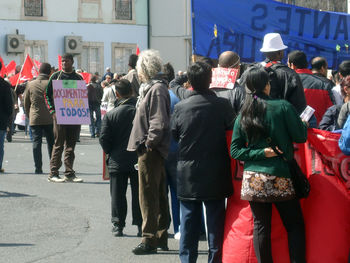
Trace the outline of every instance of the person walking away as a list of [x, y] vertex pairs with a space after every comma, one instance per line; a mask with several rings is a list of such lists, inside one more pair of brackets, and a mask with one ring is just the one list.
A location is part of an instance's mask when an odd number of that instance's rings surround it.
[[[97, 77], [93, 75], [90, 82], [87, 86], [88, 95], [88, 99], [90, 115], [90, 119], [91, 123], [89, 126], [90, 130], [91, 138], [99, 137], [101, 128], [101, 109], [100, 109], [103, 92], [102, 88], [97, 82]], [[95, 115], [96, 119], [95, 121], [94, 115]]]
[[[4, 173], [4, 168], [2, 167], [4, 154], [4, 143], [6, 135], [6, 131], [8, 123], [12, 115], [13, 111], [13, 101], [12, 94], [11, 90], [12, 88], [9, 83], [5, 81], [1, 76], [0, 78], [0, 95], [1, 93], [0, 100], [0, 173]], [[0, 71], [2, 67], [3, 66], [5, 66], [0, 63]]]
[[142, 218], [139, 205], [138, 176], [134, 166], [137, 161], [137, 156], [136, 152], [131, 152], [126, 150], [136, 109], [135, 107], [137, 99], [132, 96], [133, 92], [129, 80], [121, 80], [116, 82], [115, 86], [118, 99], [115, 108], [107, 113], [102, 123], [101, 135], [99, 140], [102, 147], [107, 156], [107, 163], [110, 176], [111, 210], [112, 217], [111, 219], [113, 226], [112, 231], [115, 236], [123, 236], [123, 230], [127, 213], [127, 203], [126, 194], [129, 177], [130, 179], [131, 190], [132, 196], [132, 224], [138, 226], [138, 236], [141, 236], [141, 232]]
[[[58, 183], [67, 182], [79, 183], [84, 181], [75, 175], [73, 167], [75, 156], [74, 152], [76, 143], [80, 132], [81, 126], [79, 125], [61, 125], [57, 123], [57, 121], [53, 96], [53, 87], [52, 80], [84, 80], [81, 76], [74, 71], [73, 66], [74, 62], [72, 54], [66, 54], [62, 56], [62, 70], [55, 73], [50, 77], [48, 85], [46, 89], [45, 95], [47, 106], [51, 115], [52, 115], [54, 128], [54, 143], [50, 163], [50, 173], [47, 181]], [[59, 169], [62, 164], [61, 158], [64, 151], [64, 160], [65, 170], [63, 180], [59, 175]]]
[[[301, 207], [293, 186], [287, 162], [277, 155], [271, 147], [272, 144], [287, 160], [291, 160], [294, 155], [293, 143], [304, 143], [307, 138], [307, 123], [302, 121], [294, 107], [288, 101], [272, 99], [269, 95], [271, 87], [269, 83], [269, 75], [262, 67], [254, 67], [249, 69], [246, 78], [246, 84], [247, 90], [246, 99], [241, 111], [234, 124], [231, 146], [231, 154], [232, 158], [244, 161], [244, 168], [241, 192], [241, 199], [249, 201], [254, 220], [253, 243], [258, 263], [272, 263], [271, 238], [271, 223], [272, 205], [276, 206], [288, 234], [289, 257], [291, 263], [306, 263], [305, 254], [305, 235], [304, 222]], [[281, 259], [282, 262], [289, 262], [288, 259]]]
[[25, 112], [27, 115], [32, 132], [33, 142], [33, 154], [35, 169], [36, 174], [43, 174], [42, 165], [42, 138], [45, 134], [46, 140], [49, 157], [51, 160], [51, 156], [54, 142], [53, 125], [53, 120], [46, 105], [44, 94], [49, 81], [49, 77], [51, 72], [51, 65], [47, 63], [42, 63], [39, 70], [39, 75], [35, 80], [31, 81], [27, 84], [26, 90], [24, 94], [24, 104]]
[[139, 56], [136, 67], [139, 78], [143, 85], [140, 89], [140, 96], [136, 106], [137, 108], [127, 149], [138, 153], [139, 196], [140, 206], [143, 220], [142, 227], [142, 242], [131, 251], [135, 254], [140, 255], [157, 253], [157, 246], [162, 250], [168, 250], [168, 236], [167, 231], [169, 224], [169, 218], [168, 201], [166, 189], [166, 178], [164, 165], [164, 161], [167, 157], [170, 141], [170, 98], [166, 81], [159, 75], [162, 69], [162, 61], [158, 51], [152, 50], [144, 50]]

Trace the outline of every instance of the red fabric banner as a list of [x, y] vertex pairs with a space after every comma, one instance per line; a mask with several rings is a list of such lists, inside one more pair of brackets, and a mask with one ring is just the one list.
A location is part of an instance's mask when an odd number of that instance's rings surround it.
[[92, 75], [92, 74], [85, 72], [81, 72], [83, 73], [79, 73], [83, 78], [87, 85], [88, 83], [89, 85]]
[[0, 57], [1, 68], [0, 71], [0, 77], [4, 78], [4, 75], [5, 77], [7, 71], [6, 70], [6, 66], [1, 56]]
[[61, 70], [62, 70], [62, 56], [60, 55], [58, 55], [58, 69]]
[[[297, 145], [296, 158], [301, 166], [308, 176], [311, 187], [310, 197], [301, 200], [305, 224], [307, 263], [333, 263], [348, 262], [350, 246], [350, 156], [343, 155], [338, 146], [338, 140], [341, 135], [315, 129], [309, 129], [307, 143]], [[228, 198], [223, 249], [223, 263], [257, 263], [253, 245], [253, 221], [250, 209], [249, 203], [240, 199], [240, 192], [243, 164], [232, 159], [232, 173], [235, 192], [233, 196]], [[272, 230], [271, 234], [273, 258], [275, 263], [289, 263], [289, 257], [287, 235], [277, 211], [274, 207], [272, 218]], [[232, 133], [227, 135], [228, 146], [230, 144]]]
[[15, 74], [16, 66], [16, 62], [12, 60], [13, 61], [9, 61], [11, 62], [6, 66], [7, 76], [14, 74]]
[[12, 86], [15, 87], [17, 85], [18, 79], [20, 75], [18, 72], [17, 74], [9, 78], [9, 80]]

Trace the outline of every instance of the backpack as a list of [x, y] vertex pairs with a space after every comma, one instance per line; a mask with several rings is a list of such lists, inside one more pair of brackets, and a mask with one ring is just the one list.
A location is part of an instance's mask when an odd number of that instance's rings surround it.
[[341, 136], [338, 142], [339, 147], [344, 154], [346, 155], [350, 155], [350, 115], [349, 115], [345, 124], [342, 131]]

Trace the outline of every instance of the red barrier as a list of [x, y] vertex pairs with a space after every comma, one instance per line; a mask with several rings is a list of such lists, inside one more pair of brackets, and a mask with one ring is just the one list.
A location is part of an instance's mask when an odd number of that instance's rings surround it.
[[[308, 176], [311, 186], [310, 196], [306, 199], [301, 200], [305, 223], [307, 260], [308, 263], [344, 263], [348, 261], [350, 246], [350, 157], [342, 154], [337, 143], [341, 135], [310, 128], [307, 143], [297, 145], [296, 158]], [[252, 238], [253, 232], [253, 221], [248, 202], [240, 200], [240, 192], [243, 164], [232, 160], [232, 172], [235, 194], [228, 200], [225, 227], [225, 232], [223, 248], [223, 263], [257, 263], [254, 251]], [[274, 207], [272, 218], [272, 231], [271, 235], [273, 258], [275, 263], [289, 263], [289, 257], [287, 235], [276, 209]], [[228, 133], [227, 137], [228, 145], [230, 145], [232, 133]]]

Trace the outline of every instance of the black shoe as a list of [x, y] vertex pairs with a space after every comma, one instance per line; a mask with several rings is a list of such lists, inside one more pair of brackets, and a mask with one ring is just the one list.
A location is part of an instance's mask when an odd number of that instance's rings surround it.
[[35, 174], [43, 174], [43, 170], [41, 169], [35, 169]]
[[169, 247], [166, 245], [158, 245], [158, 248], [162, 251], [169, 251]]
[[119, 237], [123, 236], [123, 228], [119, 228], [119, 227], [115, 230], [117, 231], [112, 231], [114, 232], [114, 236]]
[[155, 254], [157, 253], [157, 248], [144, 243], [141, 243], [131, 251], [136, 255], [140, 255]]
[[142, 230], [141, 226], [138, 226], [138, 230], [137, 237], [142, 237]]

